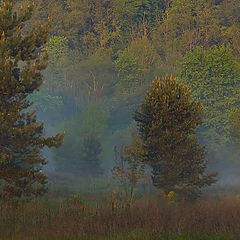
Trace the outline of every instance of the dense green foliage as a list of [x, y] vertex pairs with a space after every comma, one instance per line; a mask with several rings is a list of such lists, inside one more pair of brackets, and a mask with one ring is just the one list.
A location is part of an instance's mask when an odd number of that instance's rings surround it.
[[99, 140], [103, 150], [99, 160], [103, 166], [109, 166], [108, 170], [112, 167], [114, 158], [113, 149], [115, 145], [120, 147], [129, 141], [128, 130], [135, 126], [132, 123], [132, 114], [143, 97], [150, 82], [156, 76], [161, 76], [171, 72], [178, 76], [180, 80], [187, 84], [193, 91], [193, 96], [199, 98], [203, 104], [205, 114], [202, 125], [197, 129], [197, 134], [216, 158], [211, 160], [217, 161], [222, 152], [231, 142], [229, 119], [233, 110], [238, 107], [239, 89], [240, 31], [239, 10], [240, 6], [238, 0], [181, 0], [114, 0], [86, 1], [80, 0], [54, 1], [35, 0], [36, 11], [30, 23], [34, 26], [48, 18], [51, 20], [50, 36], [47, 46], [49, 50], [49, 66], [44, 75], [48, 80], [43, 85], [38, 95], [34, 98], [39, 103], [35, 105], [41, 118], [47, 121], [48, 128], [52, 131], [60, 125], [66, 132], [67, 137], [64, 145], [54, 157], [64, 166], [74, 166], [81, 161], [81, 151], [84, 137], [92, 134], [85, 132], [83, 137], [81, 122], [87, 109], [94, 104], [108, 113], [107, 121], [103, 123], [104, 132]]
[[15, 6], [14, 1], [10, 1], [6, 0], [1, 3], [0, 8], [0, 84], [0, 198], [27, 197], [42, 195], [46, 190], [46, 176], [41, 170], [46, 161], [41, 152], [44, 147], [55, 147], [60, 145], [62, 141], [62, 135], [57, 135], [53, 137], [43, 137], [43, 124], [36, 121], [36, 113], [28, 110], [32, 103], [28, 99], [29, 95], [40, 88], [43, 80], [41, 72], [47, 67], [47, 53], [41, 55], [42, 47], [46, 42], [47, 38], [47, 26], [40, 26], [37, 31], [33, 30], [26, 32], [23, 31], [24, 25], [30, 18], [32, 14], [32, 5], [28, 5], [26, 9], [17, 14], [14, 10]]
[[[196, 239], [237, 239], [240, 235], [240, 219], [239, 196], [214, 200], [208, 198], [239, 192], [240, 102], [240, 0], [33, 0], [1, 0], [0, 5], [0, 227], [1, 239], [163, 239]], [[195, 201], [205, 187], [212, 185], [218, 180], [218, 184], [205, 191], [200, 201]], [[46, 194], [49, 178], [49, 191], [41, 200], [34, 198]], [[55, 134], [60, 131], [65, 134]], [[232, 189], [225, 190], [230, 185]]]
[[[202, 101], [205, 107], [205, 116], [204, 126], [206, 130], [203, 132], [213, 144], [223, 144], [228, 140], [229, 136], [228, 124], [229, 120], [229, 113], [239, 106], [240, 90], [240, 65], [234, 57], [230, 48], [223, 46], [219, 47], [213, 46], [207, 52], [202, 48], [197, 48], [186, 55], [182, 62], [180, 69], [180, 75], [183, 81], [185, 81], [192, 89], [194, 95]], [[209, 130], [212, 130], [209, 135]]]
[[203, 109], [200, 102], [194, 101], [191, 96], [190, 91], [187, 87], [180, 83], [172, 75], [169, 77], [167, 76], [162, 79], [156, 79], [152, 84], [146, 95], [144, 100], [134, 117], [137, 125], [142, 145], [143, 152], [142, 157], [143, 161], [152, 167], [152, 176], [154, 185], [161, 189], [167, 194], [172, 190], [185, 198], [196, 195], [203, 186], [209, 185], [214, 182], [214, 175], [204, 175], [207, 164], [205, 157], [205, 151], [204, 147], [200, 145], [197, 137], [195, 133], [196, 129], [201, 123], [203, 116]]
[[[63, 146], [51, 154], [56, 170], [68, 172], [74, 171], [76, 174], [95, 175], [95, 173], [110, 173], [114, 163], [114, 147], [120, 148], [130, 142], [129, 130], [136, 127], [132, 117], [141, 102], [150, 83], [155, 76], [164, 76], [168, 71], [178, 76], [180, 81], [187, 85], [191, 89], [195, 100], [200, 100], [203, 105], [204, 112], [202, 124], [197, 124], [196, 132], [199, 142], [203, 142], [206, 146], [206, 157], [212, 156], [211, 162], [218, 162], [223, 155], [225, 163], [229, 157], [224, 152], [231, 148], [233, 143], [236, 148], [238, 126], [236, 113], [239, 107], [240, 55], [240, 29], [239, 12], [240, 8], [238, 0], [107, 0], [54, 0], [50, 1], [42, 0], [35, 0], [32, 18], [27, 21], [22, 30], [25, 34], [32, 29], [41, 30], [37, 27], [48, 20], [50, 24], [50, 35], [47, 41], [45, 32], [42, 33], [44, 47], [48, 49], [49, 61], [48, 67], [43, 69], [44, 81], [36, 87], [40, 90], [27, 98], [34, 102], [30, 109], [35, 109], [39, 118], [46, 122], [46, 133], [54, 133], [60, 129], [67, 134]], [[16, 1], [16, 9], [21, 9], [21, 5], [25, 6], [26, 0]], [[44, 52], [40, 59], [44, 59]]]
[[240, 141], [240, 110], [238, 109], [236, 109], [231, 113], [230, 118], [230, 126], [229, 130], [230, 134], [230, 137], [233, 142], [234, 143], [238, 145], [239, 145]]

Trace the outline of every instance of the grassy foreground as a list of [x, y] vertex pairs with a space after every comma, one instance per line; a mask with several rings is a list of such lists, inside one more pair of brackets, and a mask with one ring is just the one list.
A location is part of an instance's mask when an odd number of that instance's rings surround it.
[[131, 208], [125, 209], [113, 204], [110, 200], [108, 205], [96, 207], [91, 207], [84, 204], [79, 198], [70, 199], [59, 202], [47, 201], [38, 201], [18, 206], [0, 204], [0, 239], [7, 240], [36, 240], [115, 240], [183, 240], [235, 240], [240, 239], [240, 198], [235, 197], [230, 199], [212, 200], [202, 200], [192, 204], [182, 205], [178, 205], [174, 203], [169, 203], [159, 199], [153, 199], [141, 200], [134, 204]]
[[230, 240], [239, 239], [225, 235], [210, 235], [194, 234], [168, 235], [164, 235], [160, 236], [156, 234], [142, 233], [144, 232], [137, 233], [137, 229], [136, 231], [125, 234], [121, 234], [110, 236], [100, 237], [96, 236], [82, 237], [42, 237], [35, 237], [23, 238], [15, 236], [16, 237], [6, 238], [0, 238], [3, 239], [22, 239], [51, 240]]

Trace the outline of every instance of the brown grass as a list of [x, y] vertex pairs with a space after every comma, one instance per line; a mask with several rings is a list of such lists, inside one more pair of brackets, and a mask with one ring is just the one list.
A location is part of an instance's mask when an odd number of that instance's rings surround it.
[[0, 239], [74, 239], [78, 238], [95, 239], [91, 236], [107, 236], [122, 233], [130, 232], [136, 229], [143, 229], [147, 232], [162, 234], [165, 233], [174, 233], [178, 234], [183, 233], [220, 234], [227, 234], [240, 236], [240, 198], [236, 198], [217, 200], [203, 200], [193, 204], [183, 205], [178, 205], [174, 203], [168, 203], [158, 199], [140, 200], [133, 207], [126, 209], [118, 209], [112, 210], [111, 205], [107, 206], [95, 208], [87, 207], [79, 201], [66, 201], [59, 203], [52, 207], [42, 201], [34, 202], [16, 207], [4, 204], [1, 205], [0, 212]]

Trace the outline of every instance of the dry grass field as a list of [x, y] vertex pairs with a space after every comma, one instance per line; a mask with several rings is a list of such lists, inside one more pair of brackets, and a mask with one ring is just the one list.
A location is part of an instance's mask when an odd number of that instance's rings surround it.
[[91, 207], [82, 203], [81, 199], [75, 198], [70, 199], [59, 202], [43, 201], [43, 200], [17, 206], [1, 204], [0, 215], [0, 240], [15, 240], [56, 240], [66, 239], [73, 240], [82, 240], [95, 239], [99, 240], [126, 239], [146, 240], [155, 239], [171, 240], [176, 239], [183, 240], [187, 239], [192, 240], [216, 239], [217, 240], [240, 239], [240, 198], [236, 197], [231, 198], [202, 200], [192, 204], [180, 205], [173, 202], [167, 202], [157, 198], [141, 200], [137, 201], [132, 207], [126, 208], [116, 207], [113, 203], [100, 207]]

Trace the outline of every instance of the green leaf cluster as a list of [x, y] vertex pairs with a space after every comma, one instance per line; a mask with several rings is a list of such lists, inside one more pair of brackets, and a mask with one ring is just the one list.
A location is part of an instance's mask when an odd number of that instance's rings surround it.
[[190, 86], [193, 92], [194, 96], [201, 100], [205, 109], [205, 115], [204, 126], [206, 130], [213, 131], [213, 136], [208, 136], [209, 132], [206, 132], [207, 136], [212, 138], [212, 142], [217, 142], [216, 139], [220, 139], [220, 143], [226, 142], [229, 136], [229, 113], [239, 106], [240, 92], [240, 65], [233, 55], [232, 50], [228, 47], [223, 45], [219, 47], [214, 46], [207, 51], [199, 47], [188, 53], [181, 63], [180, 72], [180, 76], [183, 81]]

